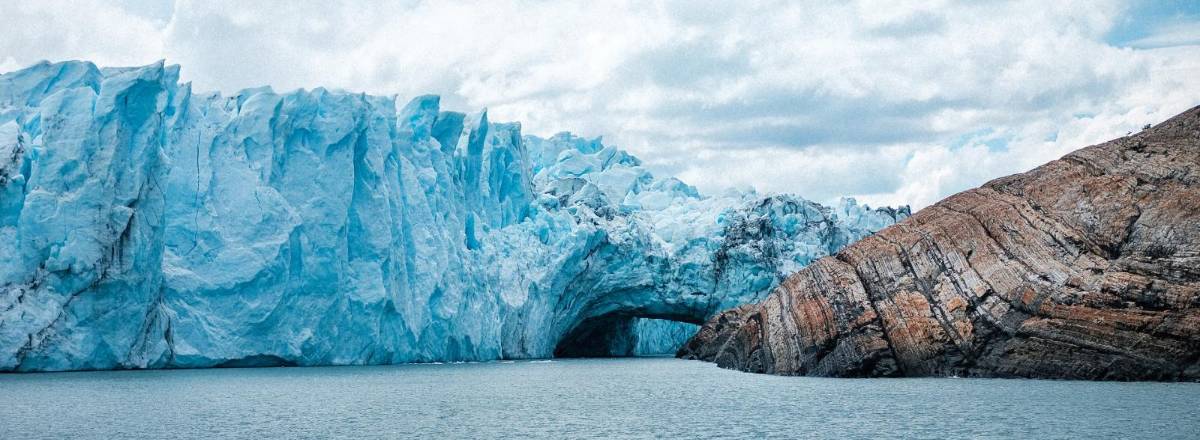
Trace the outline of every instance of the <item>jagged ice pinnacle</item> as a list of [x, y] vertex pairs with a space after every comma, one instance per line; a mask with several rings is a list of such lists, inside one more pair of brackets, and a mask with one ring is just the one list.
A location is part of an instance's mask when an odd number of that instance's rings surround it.
[[522, 135], [518, 124], [489, 122], [486, 112], [470, 115], [440, 110], [437, 96], [423, 96], [404, 104], [391, 98], [314, 89], [278, 94], [267, 88], [246, 90], [232, 96], [193, 93], [189, 84], [178, 84], [178, 65], [100, 69], [88, 62], [44, 63], [0, 76], [0, 257], [0, 371], [279, 365], [337, 365], [670, 352], [692, 333], [693, 325], [728, 307], [759, 300], [787, 274], [907, 215], [907, 210], [870, 209], [849, 199], [832, 209], [792, 196], [732, 192], [708, 198], [677, 179], [653, 177], [633, 155], [565, 133], [546, 139]]

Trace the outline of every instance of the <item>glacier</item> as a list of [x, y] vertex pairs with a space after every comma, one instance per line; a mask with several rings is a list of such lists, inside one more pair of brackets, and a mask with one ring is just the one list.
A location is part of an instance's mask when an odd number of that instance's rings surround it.
[[601, 142], [564, 133], [547, 138], [522, 135], [520, 124], [490, 122], [486, 110], [469, 114], [442, 110], [436, 95], [408, 100], [321, 89], [277, 93], [266, 86], [229, 95], [195, 92], [179, 79], [179, 67], [163, 64], [109, 69], [77, 61], [39, 64], [0, 76], [0, 263], [0, 371], [26, 371], [288, 365], [346, 365], [641, 354], [673, 351], [700, 323], [720, 310], [760, 299], [786, 275], [908, 215], [907, 208], [872, 209], [847, 198], [831, 208], [794, 196], [732, 191], [709, 197], [675, 178], [656, 178], [632, 155]]

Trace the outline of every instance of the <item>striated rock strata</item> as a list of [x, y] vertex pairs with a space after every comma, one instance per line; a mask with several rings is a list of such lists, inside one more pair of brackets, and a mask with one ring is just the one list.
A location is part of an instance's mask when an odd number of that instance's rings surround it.
[[1077, 151], [1026, 173], [1001, 178], [946, 199], [791, 276], [760, 303], [738, 307], [715, 316], [677, 354], [682, 357], [712, 361], [725, 368], [773, 374], [850, 377], [947, 375], [1122, 380], [1196, 380], [1200, 376], [1200, 113], [1200, 106], [1140, 133]]

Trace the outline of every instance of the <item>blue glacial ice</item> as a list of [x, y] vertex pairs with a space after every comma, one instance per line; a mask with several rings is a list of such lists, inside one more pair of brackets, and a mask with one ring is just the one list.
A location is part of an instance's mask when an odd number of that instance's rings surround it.
[[657, 178], [625, 151], [564, 133], [546, 139], [522, 135], [519, 124], [490, 122], [486, 111], [469, 115], [441, 110], [437, 96], [423, 96], [406, 103], [391, 98], [316, 89], [279, 94], [267, 88], [245, 90], [232, 96], [196, 92], [178, 81], [178, 66], [99, 68], [88, 62], [44, 63], [0, 76], [0, 257], [0, 371], [283, 365], [339, 365], [646, 353], [672, 350], [704, 319], [722, 309], [757, 300], [787, 274], [907, 215], [907, 209], [871, 209], [847, 199], [830, 208], [794, 196], [733, 192], [707, 197], [675, 178]]

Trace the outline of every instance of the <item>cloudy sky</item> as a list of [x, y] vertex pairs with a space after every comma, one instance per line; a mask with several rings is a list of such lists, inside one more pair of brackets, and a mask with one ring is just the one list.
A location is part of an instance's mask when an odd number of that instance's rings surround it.
[[44, 60], [87, 59], [102, 65], [142, 65], [161, 59], [183, 66], [183, 76], [201, 90], [232, 91], [267, 84], [279, 91], [320, 86], [404, 97], [436, 92], [450, 109], [467, 111], [487, 107], [493, 120], [521, 121], [526, 133], [548, 135], [561, 131], [601, 137], [642, 157], [658, 174], [674, 174], [708, 192], [752, 186], [762, 192], [793, 192], [821, 202], [849, 194], [872, 204], [911, 204], [916, 208], [998, 176], [1025, 170], [1077, 148], [1138, 130], [1200, 103], [1200, 1], [855, 2], [835, 6], [797, 1], [648, 1], [612, 2], [330, 1], [295, 7], [290, 1], [76, 0], [68, 1], [0, 2], [0, 73]]

